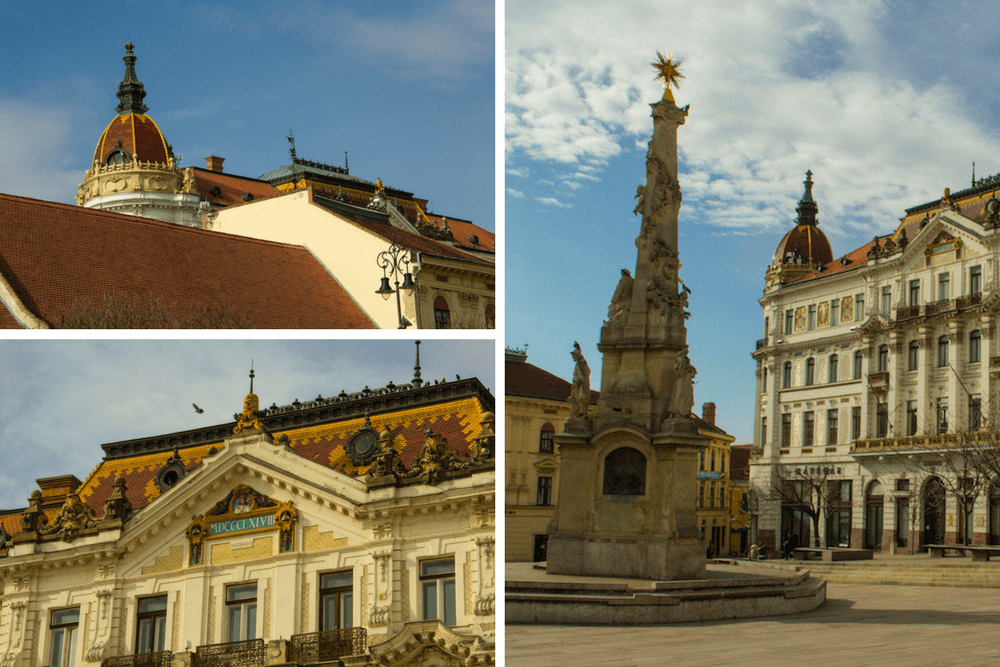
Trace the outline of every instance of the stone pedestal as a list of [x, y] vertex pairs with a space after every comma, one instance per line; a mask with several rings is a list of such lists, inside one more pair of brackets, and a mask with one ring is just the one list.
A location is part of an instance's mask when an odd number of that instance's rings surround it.
[[697, 578], [704, 575], [704, 554], [696, 517], [698, 453], [708, 442], [696, 432], [650, 435], [635, 427], [623, 426], [603, 430], [591, 437], [562, 433], [554, 437], [561, 450], [560, 495], [548, 544], [547, 572], [554, 574], [609, 576], [662, 580]]

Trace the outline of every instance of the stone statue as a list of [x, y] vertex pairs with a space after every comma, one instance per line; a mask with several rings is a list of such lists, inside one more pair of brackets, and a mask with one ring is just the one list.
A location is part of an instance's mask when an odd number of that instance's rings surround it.
[[583, 355], [578, 342], [574, 342], [574, 348], [570, 353], [576, 364], [574, 369], [571, 393], [569, 399], [571, 406], [570, 419], [586, 418], [590, 402], [590, 369]]
[[697, 372], [689, 360], [686, 345], [684, 349], [675, 360], [674, 369], [675, 379], [670, 411], [674, 417], [686, 417], [690, 415], [694, 402], [693, 390], [694, 378]]
[[78, 494], [74, 492], [69, 494], [63, 506], [51, 525], [39, 529], [38, 532], [43, 535], [58, 534], [64, 541], [72, 541], [82, 530], [92, 527], [96, 524], [96, 518], [92, 510], [80, 499]]
[[634, 198], [638, 200], [633, 212], [635, 216], [642, 212], [644, 206], [645, 196], [645, 186], [641, 184], [637, 188], [637, 192]]
[[620, 281], [617, 286], [608, 309], [608, 322], [613, 321], [629, 311], [631, 302], [634, 280], [628, 269], [622, 269]]

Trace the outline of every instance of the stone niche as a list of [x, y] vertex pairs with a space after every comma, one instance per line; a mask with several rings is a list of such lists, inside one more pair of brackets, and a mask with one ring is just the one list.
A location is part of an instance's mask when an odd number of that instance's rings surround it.
[[662, 580], [696, 578], [704, 575], [704, 554], [697, 523], [696, 509], [698, 452], [706, 445], [706, 439], [695, 434], [652, 437], [635, 426], [620, 426], [602, 430], [592, 436], [562, 433], [554, 437], [562, 452], [560, 494], [548, 544], [547, 572], [554, 574], [623, 577]]

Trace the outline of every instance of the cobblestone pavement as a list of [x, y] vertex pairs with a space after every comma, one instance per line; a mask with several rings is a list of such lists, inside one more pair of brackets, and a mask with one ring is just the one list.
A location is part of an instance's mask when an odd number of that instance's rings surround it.
[[901, 586], [877, 586], [828, 583], [827, 600], [819, 609], [800, 615], [649, 627], [509, 626], [505, 629], [505, 663], [508, 667], [581, 666], [630, 667], [639, 665], [773, 667], [786, 665], [851, 667], [855, 666], [948, 665], [1000, 667], [1000, 590], [984, 589]]

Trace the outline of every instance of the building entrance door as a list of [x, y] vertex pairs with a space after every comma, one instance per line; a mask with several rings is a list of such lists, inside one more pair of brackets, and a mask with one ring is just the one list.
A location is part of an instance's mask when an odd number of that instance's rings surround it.
[[884, 510], [882, 485], [876, 481], [870, 484], [866, 500], [865, 527], [865, 548], [880, 551], [881, 547], [883, 530], [883, 516]]
[[548, 535], [535, 535], [534, 540], [534, 544], [533, 561], [536, 562], [547, 561], [547, 543]]
[[925, 486], [923, 499], [924, 519], [923, 523], [924, 527], [922, 544], [940, 544], [944, 543], [945, 521], [945, 490], [942, 482], [937, 477], [932, 477]]

